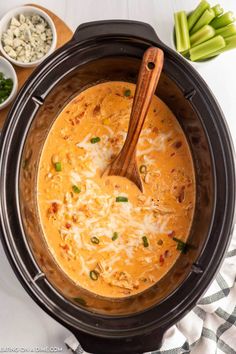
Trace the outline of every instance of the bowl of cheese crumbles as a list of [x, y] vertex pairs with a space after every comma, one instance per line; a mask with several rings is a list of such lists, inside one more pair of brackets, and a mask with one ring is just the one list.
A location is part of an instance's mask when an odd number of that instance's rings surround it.
[[32, 67], [37, 65], [40, 63], [55, 50], [57, 42], [57, 34], [55, 26], [49, 15], [39, 8], [32, 6], [21, 6], [23, 7], [18, 7], [11, 10], [4, 15], [0, 21], [0, 50], [5, 57], [14, 64], [23, 67]]

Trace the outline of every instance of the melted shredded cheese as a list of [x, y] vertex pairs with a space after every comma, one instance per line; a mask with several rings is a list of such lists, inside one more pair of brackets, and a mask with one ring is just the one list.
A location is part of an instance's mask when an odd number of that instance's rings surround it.
[[[61, 161], [62, 171], [55, 171], [51, 155], [41, 167], [40, 183], [46, 186], [43, 194], [41, 186], [38, 194], [41, 199], [41, 211], [48, 240], [53, 232], [52, 248], [59, 243], [59, 252], [52, 251], [55, 257], [63, 261], [63, 268], [81, 285], [96, 292], [98, 283], [100, 287], [98, 293], [103, 294], [102, 286], [106, 287], [106, 296], [112, 287], [116, 287], [118, 296], [125, 296], [145, 289], [150, 286], [164, 274], [163, 265], [164, 253], [167, 248], [170, 255], [166, 260], [168, 269], [177, 257], [176, 243], [167, 235], [173, 233], [173, 225], [181, 234], [181, 238], [186, 239], [192, 215], [191, 206], [194, 198], [188, 193], [183, 201], [178, 201], [181, 190], [178, 184], [185, 185], [194, 179], [191, 163], [181, 129], [175, 121], [171, 112], [160, 106], [164, 104], [157, 101], [150, 111], [138, 142], [137, 151], [138, 169], [144, 164], [144, 170], [140, 172], [144, 187], [143, 194], [129, 181], [120, 177], [101, 177], [104, 171], [121, 149], [126, 139], [133, 95], [125, 97], [124, 92], [128, 86], [133, 90], [132, 85], [125, 83], [115, 83], [111, 90], [112, 83], [98, 85], [99, 89], [94, 95], [92, 87], [83, 93], [69, 104], [62, 113], [62, 119], [58, 118], [53, 128], [54, 134], [49, 136], [43, 155], [45, 159], [48, 146], [55, 150], [55, 140], [58, 144], [56, 160]], [[181, 150], [179, 157], [173, 147], [177, 135]], [[99, 274], [97, 283], [91, 277], [91, 270]]]

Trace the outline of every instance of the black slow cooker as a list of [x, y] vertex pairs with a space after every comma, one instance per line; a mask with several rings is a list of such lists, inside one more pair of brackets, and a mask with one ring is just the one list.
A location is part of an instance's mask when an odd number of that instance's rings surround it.
[[[232, 143], [224, 117], [214, 97], [204, 81], [186, 60], [163, 44], [149, 25], [140, 22], [115, 20], [87, 23], [78, 27], [72, 39], [43, 62], [32, 74], [20, 92], [9, 114], [2, 132], [0, 154], [0, 185], [1, 189], [0, 202], [1, 238], [8, 258], [17, 276], [32, 298], [49, 314], [73, 332], [87, 352], [99, 354], [117, 353], [122, 354], [131, 353], [135, 354], [154, 350], [160, 347], [164, 332], [191, 310], [213, 279], [224, 257], [232, 231], [235, 203], [235, 173]], [[156, 93], [171, 109], [179, 121], [186, 135], [191, 149], [195, 167], [197, 186], [197, 198], [194, 218], [188, 242], [193, 246], [186, 255], [181, 255], [173, 268], [153, 287], [137, 295], [121, 299], [114, 299], [97, 296], [75, 285], [62, 271], [55, 262], [45, 243], [39, 219], [36, 200], [37, 191], [36, 187], [37, 171], [41, 150], [51, 126], [61, 110], [73, 97], [86, 88], [97, 83], [112, 80], [136, 82], [139, 68], [144, 51], [151, 46], [158, 46], [165, 52], [165, 61], [164, 68]]]

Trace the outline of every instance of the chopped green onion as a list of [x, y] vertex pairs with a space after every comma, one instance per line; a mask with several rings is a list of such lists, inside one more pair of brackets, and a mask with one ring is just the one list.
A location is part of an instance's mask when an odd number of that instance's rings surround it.
[[174, 14], [175, 24], [175, 25], [176, 47], [178, 52], [182, 52], [185, 51], [190, 48], [189, 32], [188, 29], [186, 12], [185, 11], [181, 11]]
[[95, 281], [98, 280], [98, 275], [99, 275], [97, 271], [93, 270], [92, 271], [91, 270], [89, 274], [91, 279]]
[[100, 137], [95, 137], [91, 138], [90, 142], [93, 144], [100, 142], [101, 138], [100, 140]]
[[149, 246], [149, 244], [148, 240], [146, 236], [144, 236], [142, 237], [143, 245], [145, 248]]
[[210, 7], [209, 3], [207, 1], [203, 0], [204, 1], [201, 1], [197, 7], [188, 17], [188, 28], [190, 32], [191, 30], [195, 24], [199, 19], [206, 9], [209, 9]]
[[100, 242], [98, 238], [94, 236], [94, 237], [91, 238], [91, 242], [95, 244], [99, 244], [99, 242]]
[[178, 250], [182, 253], [185, 254], [191, 249], [194, 249], [195, 247], [193, 245], [186, 243], [183, 241], [175, 237], [173, 237], [173, 240], [177, 243], [176, 248]]
[[116, 202], [128, 202], [128, 198], [123, 196], [120, 196], [116, 197]]
[[55, 166], [55, 170], [58, 172], [62, 171], [62, 169], [61, 162], [57, 162], [53, 165]]
[[183, 241], [174, 237], [173, 236], [173, 240], [177, 243], [176, 249], [180, 251], [182, 253], [186, 254], [187, 252], [187, 248], [188, 248], [186, 243]]
[[219, 15], [223, 14], [224, 11], [222, 7], [218, 4], [212, 7], [213, 12], [214, 10], [215, 16], [221, 16]]
[[130, 89], [126, 89], [124, 92], [124, 96], [127, 97], [129, 97], [131, 94], [131, 90]]
[[10, 78], [5, 78], [3, 73], [1, 71], [0, 74], [0, 104], [4, 102], [10, 95], [12, 91], [13, 87], [13, 80]]
[[118, 233], [116, 232], [114, 232], [112, 237], [112, 241], [115, 241], [118, 237]]
[[194, 34], [190, 36], [190, 42], [192, 47], [197, 45], [208, 40], [213, 37], [214, 37], [216, 30], [215, 32], [214, 28], [208, 25], [205, 25], [195, 33]]
[[74, 193], [75, 193], [79, 194], [81, 191], [81, 190], [77, 185], [73, 185], [72, 188]]
[[232, 23], [233, 24], [230, 24], [226, 26], [220, 28], [216, 30], [215, 31], [216, 35], [220, 35], [224, 37], [224, 38], [232, 36], [236, 34], [236, 25]]
[[229, 11], [220, 16], [215, 18], [210, 24], [210, 25], [216, 29], [226, 26], [230, 24], [235, 21], [235, 18], [232, 11]]
[[79, 297], [75, 297], [75, 298], [72, 299], [81, 305], [84, 306], [86, 306], [87, 305], [85, 300], [83, 298]]
[[212, 9], [208, 9], [204, 11], [204, 12], [194, 26], [191, 31], [190, 34], [194, 34], [196, 32], [204, 26], [207, 25], [214, 19], [215, 15], [214, 11]]
[[196, 61], [205, 57], [225, 47], [225, 41], [223, 37], [221, 36], [217, 36], [213, 38], [190, 49], [190, 58], [192, 61]]
[[145, 165], [141, 165], [139, 169], [140, 173], [146, 173], [147, 171], [147, 166]]
[[226, 43], [225, 47], [215, 52], [214, 52], [207, 56], [202, 59], [208, 59], [208, 58], [216, 56], [223, 53], [223, 52], [231, 50], [236, 48], [236, 35], [235, 35], [233, 36], [232, 36], [225, 38], [225, 43]]

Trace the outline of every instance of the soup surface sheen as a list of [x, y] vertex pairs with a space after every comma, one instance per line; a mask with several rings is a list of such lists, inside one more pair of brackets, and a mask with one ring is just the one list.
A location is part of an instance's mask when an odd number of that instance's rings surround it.
[[195, 201], [195, 182], [193, 165], [189, 148], [183, 132], [174, 115], [158, 97], [154, 97], [139, 140], [137, 151], [137, 161], [144, 187], [143, 193], [130, 181], [121, 177], [101, 177], [102, 173], [120, 150], [126, 137], [135, 88], [134, 84], [123, 82], [106, 82], [89, 88], [82, 92], [67, 105], [56, 119], [45, 142], [40, 161], [38, 176], [38, 207], [44, 234], [49, 248], [58, 264], [75, 283], [96, 294], [112, 297], [125, 297], [141, 292], [154, 284], [174, 265], [181, 251], [186, 251], [185, 243], [192, 223]]

